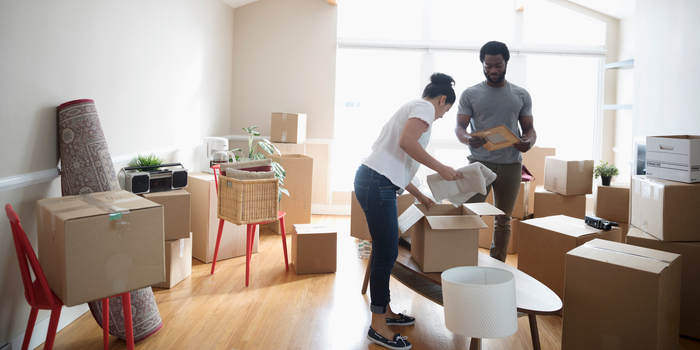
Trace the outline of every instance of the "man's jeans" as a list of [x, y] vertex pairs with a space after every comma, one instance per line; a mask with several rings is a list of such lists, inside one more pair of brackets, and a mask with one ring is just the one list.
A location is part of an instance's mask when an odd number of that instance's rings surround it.
[[[517, 198], [519, 192], [522, 175], [522, 167], [521, 163], [506, 164], [501, 164], [479, 161], [481, 163], [497, 174], [497, 178], [491, 185], [487, 186], [487, 193], [485, 196], [478, 193], [468, 200], [467, 203], [471, 203], [484, 202], [493, 186], [494, 194], [494, 206], [503, 211], [506, 215], [499, 215], [495, 217], [495, 221], [490, 252], [491, 257], [495, 258], [505, 263], [511, 233], [510, 220]], [[477, 161], [470, 159], [470, 164]]]
[[370, 262], [370, 278], [371, 312], [381, 314], [386, 313], [390, 299], [389, 282], [392, 269], [398, 255], [398, 222], [396, 192], [399, 188], [385, 177], [365, 165], [361, 165], [357, 171], [354, 182], [355, 194], [359, 203], [365, 214], [372, 240], [372, 258]]

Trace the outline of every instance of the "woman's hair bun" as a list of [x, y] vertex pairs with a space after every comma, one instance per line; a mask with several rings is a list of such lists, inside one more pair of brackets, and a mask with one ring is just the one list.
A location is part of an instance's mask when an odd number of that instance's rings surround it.
[[450, 76], [446, 74], [436, 72], [431, 75], [430, 80], [432, 84], [446, 84], [451, 86], [455, 83], [454, 79]]

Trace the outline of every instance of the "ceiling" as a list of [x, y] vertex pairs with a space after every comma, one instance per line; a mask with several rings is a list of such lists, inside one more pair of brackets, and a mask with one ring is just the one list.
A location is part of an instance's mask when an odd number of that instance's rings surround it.
[[636, 0], [566, 0], [568, 1], [582, 6], [617, 19], [622, 19], [635, 14]]

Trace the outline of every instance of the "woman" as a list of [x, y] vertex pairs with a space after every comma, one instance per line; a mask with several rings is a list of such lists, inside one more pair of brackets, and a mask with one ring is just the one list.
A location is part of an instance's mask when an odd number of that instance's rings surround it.
[[429, 141], [432, 123], [442, 117], [452, 106], [456, 99], [453, 87], [454, 81], [448, 74], [434, 73], [424, 91], [421, 99], [411, 101], [402, 106], [384, 126], [368, 157], [364, 159], [355, 176], [354, 185], [356, 196], [365, 214], [372, 239], [373, 249], [370, 272], [370, 287], [372, 320], [368, 333], [368, 339], [375, 343], [390, 349], [411, 349], [411, 343], [399, 334], [394, 334], [388, 326], [406, 326], [415, 324], [415, 318], [399, 313], [394, 313], [389, 306], [390, 299], [389, 282], [391, 271], [398, 255], [398, 221], [396, 195], [398, 191], [406, 190], [429, 208], [433, 201], [418, 190], [411, 182], [421, 164], [434, 170], [447, 180], [458, 180], [463, 175], [451, 167], [444, 165], [428, 154], [425, 149]]

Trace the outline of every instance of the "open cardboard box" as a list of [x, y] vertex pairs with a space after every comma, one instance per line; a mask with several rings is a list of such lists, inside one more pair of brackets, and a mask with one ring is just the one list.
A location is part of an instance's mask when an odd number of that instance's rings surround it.
[[476, 266], [478, 262], [478, 248], [479, 230], [487, 227], [480, 215], [505, 215], [502, 211], [487, 203], [472, 203], [456, 207], [450, 204], [432, 204], [429, 211], [425, 205], [411, 205], [399, 218], [399, 232], [404, 233], [412, 229], [411, 252], [413, 258], [424, 272], [441, 272], [453, 267], [462, 266]]

